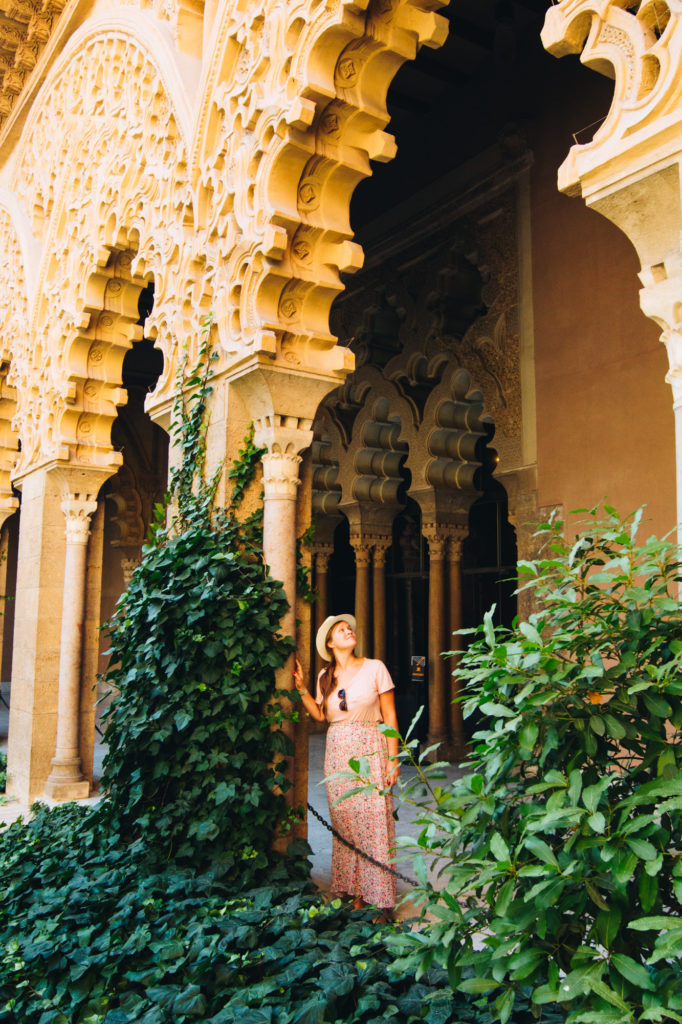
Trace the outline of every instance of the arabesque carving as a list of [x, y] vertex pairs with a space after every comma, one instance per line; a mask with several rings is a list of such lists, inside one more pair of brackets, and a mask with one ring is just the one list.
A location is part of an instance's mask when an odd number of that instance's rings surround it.
[[51, 34], [62, 11], [66, 5], [66, 0], [4, 0], [0, 5], [0, 128], [11, 113], [17, 97], [22, 91], [26, 82]]
[[[670, 118], [679, 122], [682, 81], [679, 70], [682, 59], [682, 2], [678, 0], [634, 0], [626, 4], [619, 0], [562, 0], [547, 10], [542, 36], [543, 45], [554, 55], [581, 54], [580, 60], [589, 67], [614, 79], [614, 95], [610, 111], [591, 142], [573, 147], [559, 174], [560, 189], [570, 193], [585, 193], [585, 177], [612, 160], [612, 171], [630, 173], [651, 150], [650, 144], [637, 154], [637, 146], [652, 132], [667, 126]], [[630, 151], [630, 160], [623, 161], [622, 154]]]

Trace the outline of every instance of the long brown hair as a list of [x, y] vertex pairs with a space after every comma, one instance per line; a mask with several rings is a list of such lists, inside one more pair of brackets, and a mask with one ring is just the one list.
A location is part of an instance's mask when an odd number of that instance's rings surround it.
[[320, 687], [320, 691], [323, 698], [322, 705], [323, 714], [326, 716], [327, 704], [327, 699], [334, 690], [336, 683], [334, 678], [334, 674], [337, 667], [337, 663], [334, 651], [327, 646], [332, 632], [337, 623], [334, 623], [330, 629], [325, 639], [325, 647], [331, 657], [329, 663], [323, 670], [319, 678]]

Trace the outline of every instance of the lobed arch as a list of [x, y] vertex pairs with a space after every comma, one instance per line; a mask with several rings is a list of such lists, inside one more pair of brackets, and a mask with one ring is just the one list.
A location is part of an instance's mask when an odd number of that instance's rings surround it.
[[[383, 131], [389, 119], [384, 99], [394, 74], [404, 61], [415, 56], [419, 45], [440, 45], [447, 32], [443, 18], [409, 0], [360, 0], [356, 3], [275, 5], [265, 18], [260, 4], [225, 5], [211, 33], [211, 53], [204, 76], [191, 167], [198, 221], [215, 269], [212, 280], [221, 342], [229, 357], [261, 356], [290, 365], [295, 359], [312, 370], [344, 372], [348, 355], [337, 350], [329, 326], [330, 305], [343, 286], [340, 274], [360, 268], [363, 253], [353, 241], [349, 220], [350, 197], [357, 183], [370, 173], [370, 159], [391, 159], [396, 145]], [[227, 256], [229, 263], [214, 259], [217, 251]], [[242, 285], [232, 288], [235, 268]]]
[[15, 196], [6, 189], [0, 187], [0, 292], [4, 299], [0, 321], [0, 516], [6, 517], [19, 507], [19, 500], [13, 493], [12, 482], [20, 447], [19, 410], [30, 385], [22, 373], [30, 347], [29, 314], [31, 299], [35, 289], [35, 272], [37, 247], [27, 220]]
[[157, 283], [155, 331], [166, 360], [161, 390], [173, 388], [177, 345], [159, 326], [167, 324], [166, 307], [177, 308], [178, 278], [192, 263], [191, 227], [194, 210], [186, 171], [189, 112], [177, 88], [169, 95], [166, 82], [174, 77], [161, 64], [171, 52], [158, 30], [148, 23], [142, 42], [133, 15], [125, 14], [115, 19], [95, 19], [76, 33], [46, 81], [24, 134], [14, 182], [25, 204], [36, 235], [42, 241], [42, 256], [28, 330], [35, 342], [29, 357], [30, 375], [41, 381], [40, 392], [29, 395], [24, 419], [31, 421], [30, 442], [21, 452], [22, 471], [41, 459], [75, 457], [76, 461], [114, 468], [119, 463], [111, 446], [110, 427], [125, 396], [120, 388], [123, 357], [138, 335], [137, 299], [149, 280]]

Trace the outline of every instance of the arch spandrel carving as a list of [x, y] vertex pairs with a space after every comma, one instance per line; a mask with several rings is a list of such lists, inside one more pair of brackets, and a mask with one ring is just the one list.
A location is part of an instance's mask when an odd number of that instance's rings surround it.
[[608, 115], [590, 143], [574, 146], [559, 173], [560, 188], [570, 194], [585, 193], [587, 175], [603, 168], [608, 173], [623, 173], [616, 163], [626, 150], [633, 152], [630, 173], [641, 156], [634, 152], [638, 141], [665, 125], [670, 116], [679, 123], [682, 82], [679, 71], [682, 60], [682, 3], [678, 0], [636, 0], [627, 6], [618, 0], [562, 0], [547, 11], [542, 36], [543, 46], [555, 55], [580, 54], [580, 60], [589, 67], [614, 79], [614, 97]]

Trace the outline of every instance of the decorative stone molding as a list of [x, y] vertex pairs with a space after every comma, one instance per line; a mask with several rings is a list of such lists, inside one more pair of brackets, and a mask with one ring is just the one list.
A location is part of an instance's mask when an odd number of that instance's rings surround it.
[[542, 36], [543, 45], [554, 55], [579, 54], [584, 65], [615, 79], [614, 96], [610, 111], [590, 143], [574, 146], [559, 173], [559, 188], [570, 193], [587, 195], [598, 186], [598, 178], [629, 177], [634, 169], [647, 165], [656, 146], [652, 139], [659, 133], [669, 134], [671, 122], [681, 122], [680, 97], [682, 93], [679, 71], [682, 54], [682, 6], [678, 0], [641, 0], [625, 5], [615, 0], [562, 0], [547, 11]]
[[0, 66], [0, 129], [12, 111], [14, 105], [50, 36], [66, 4], [66, 0], [5, 0], [0, 7], [0, 51], [2, 55]]
[[581, 53], [581, 60], [590, 67], [615, 76], [614, 98], [608, 116], [589, 144], [573, 147], [559, 173], [559, 187], [570, 194], [582, 194], [587, 204], [615, 223], [633, 243], [641, 262], [641, 307], [660, 327], [670, 362], [668, 380], [673, 388], [676, 425], [677, 471], [677, 518], [682, 536], [682, 397], [680, 385], [680, 347], [678, 336], [682, 331], [682, 199], [682, 75], [682, 2], [678, 0], [643, 0], [625, 5], [612, 0], [564, 0], [548, 10], [542, 37], [544, 45], [558, 57], [566, 53]]

